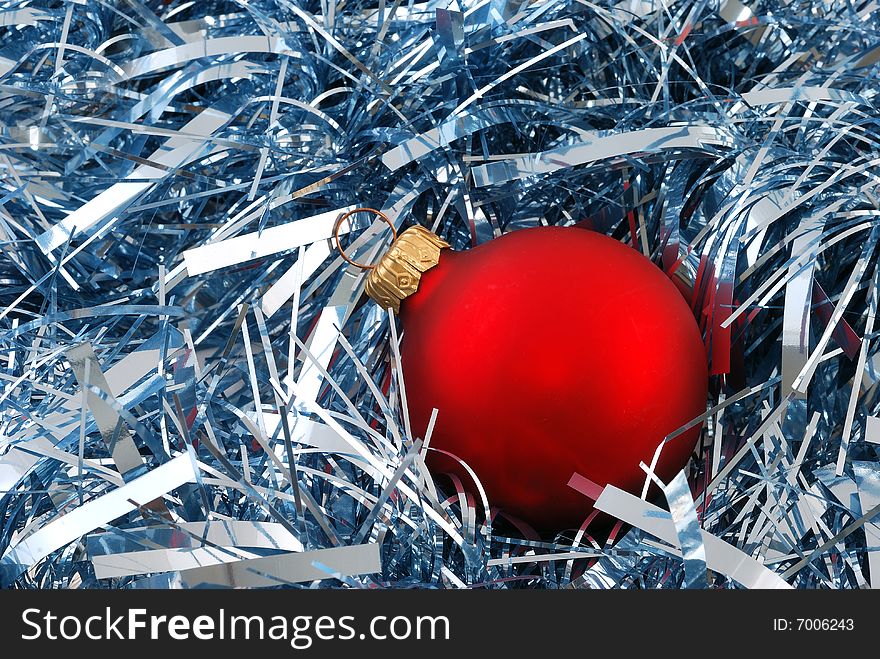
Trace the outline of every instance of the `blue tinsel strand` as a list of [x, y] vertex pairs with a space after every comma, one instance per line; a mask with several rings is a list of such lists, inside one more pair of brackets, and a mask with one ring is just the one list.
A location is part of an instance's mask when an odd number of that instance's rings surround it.
[[[0, 2], [0, 283], [0, 586], [23, 588], [200, 586], [204, 585], [365, 587], [620, 588], [736, 587], [859, 588], [880, 581], [880, 535], [870, 518], [880, 499], [878, 367], [875, 337], [880, 139], [877, 104], [880, 9], [873, 2], [607, 1], [321, 2], [126, 2]], [[546, 538], [484, 513], [481, 500], [436, 489], [406, 433], [388, 315], [361, 297], [363, 276], [335, 255], [326, 228], [336, 214], [353, 205], [384, 209], [400, 226], [421, 222], [461, 250], [529, 225], [584, 222], [646, 253], [687, 291], [707, 339], [713, 375], [703, 437], [677, 496], [697, 513], [690, 522], [670, 505], [678, 540], [662, 542], [636, 525], [594, 540], [589, 526]], [[388, 236], [362, 221], [343, 242], [361, 261], [374, 257]], [[116, 513], [109, 504], [119, 487], [154, 482], [144, 506]], [[753, 579], [731, 571], [705, 534], [756, 561]], [[237, 565], [242, 582], [226, 583], [182, 556], [191, 549], [204, 561]], [[325, 569], [299, 574], [282, 567], [290, 552], [309, 551]], [[65, 536], [55, 521], [88, 505], [101, 512]], [[175, 569], [160, 569], [147, 550], [171, 556]], [[389, 495], [388, 481], [408, 459], [410, 467]], [[224, 242], [250, 233], [247, 249], [229, 242], [220, 262]], [[554, 558], [576, 550], [585, 558]]]

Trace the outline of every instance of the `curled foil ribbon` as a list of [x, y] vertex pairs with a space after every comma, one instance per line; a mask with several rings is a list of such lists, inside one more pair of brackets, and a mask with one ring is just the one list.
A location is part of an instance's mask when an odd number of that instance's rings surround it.
[[[595, 588], [860, 588], [880, 585], [877, 523], [880, 426], [876, 329], [880, 126], [876, 3], [608, 0], [375, 3], [357, 0], [338, 7], [279, 2], [0, 2], [0, 586], [22, 588], [260, 587]], [[423, 464], [432, 429], [410, 428], [395, 317], [362, 297], [369, 276], [346, 263], [332, 247], [334, 219], [362, 204], [380, 209], [401, 233], [414, 221], [460, 251], [526, 226], [574, 225], [608, 234], [655, 260], [687, 296], [704, 335], [713, 376], [700, 445], [687, 470], [661, 488], [667, 500], [650, 501], [573, 476], [571, 484], [620, 525], [604, 530], [592, 515], [578, 528], [543, 536], [497, 512], [478, 482], [439, 486]], [[362, 263], [377, 263], [388, 242], [381, 222], [359, 217], [339, 229], [346, 252]], [[645, 492], [671, 434], [646, 464]]]

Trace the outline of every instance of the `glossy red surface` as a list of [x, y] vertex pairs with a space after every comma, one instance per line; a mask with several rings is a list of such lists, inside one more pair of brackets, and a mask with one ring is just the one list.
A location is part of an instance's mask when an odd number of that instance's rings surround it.
[[[454, 453], [477, 471], [491, 502], [542, 530], [577, 527], [592, 510], [592, 501], [566, 486], [574, 471], [601, 485], [611, 483], [638, 494], [645, 479], [638, 461], [650, 463], [656, 447], [665, 436], [704, 411], [707, 391], [707, 368], [704, 348], [693, 314], [672, 282], [644, 256], [604, 235], [580, 229], [545, 227], [514, 231], [463, 253], [443, 250], [439, 265], [424, 274], [418, 293], [403, 301], [401, 312], [403, 326], [402, 357], [413, 434], [423, 437], [433, 408], [440, 410], [430, 446]], [[687, 463], [700, 429], [696, 428], [671, 441], [664, 449], [657, 474], [666, 481]], [[466, 485], [474, 482], [463, 469], [432, 451], [428, 461], [432, 471], [455, 471]]]

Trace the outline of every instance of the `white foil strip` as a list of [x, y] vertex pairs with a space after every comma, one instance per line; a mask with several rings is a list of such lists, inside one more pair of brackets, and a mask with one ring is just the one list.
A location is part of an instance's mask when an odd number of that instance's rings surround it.
[[[704, 530], [701, 534], [705, 550], [707, 567], [712, 570], [724, 574], [747, 588], [754, 589], [791, 589], [790, 585], [779, 576], [754, 559], [735, 547]], [[678, 548], [678, 535], [669, 513], [658, 507], [613, 486], [605, 487], [595, 504], [596, 508], [640, 529]]]
[[46, 524], [17, 544], [9, 548], [0, 560], [0, 566], [6, 574], [19, 573], [85, 534], [161, 497], [179, 486], [195, 480], [194, 464], [190, 455], [184, 454], [155, 468], [144, 475], [78, 507]]
[[[188, 276], [195, 276], [225, 267], [272, 255], [306, 245], [329, 239], [333, 236], [335, 223], [338, 217], [354, 207], [349, 206], [273, 227], [208, 244], [183, 252], [184, 262]], [[341, 236], [351, 231], [347, 222], [338, 229]]]
[[712, 147], [730, 145], [730, 140], [722, 131], [714, 127], [703, 125], [643, 129], [627, 133], [613, 134], [512, 160], [481, 165], [473, 168], [472, 173], [475, 185], [479, 187], [499, 184], [535, 175], [549, 174], [564, 168], [598, 162], [628, 154], [656, 152], [660, 150], [685, 149], [705, 149]]
[[[142, 346], [121, 359], [108, 369], [105, 376], [110, 393], [116, 396], [120, 396], [143, 377], [156, 369], [160, 359], [161, 348], [153, 347], [161, 336], [157, 335], [146, 341]], [[14, 487], [21, 479], [40, 459], [39, 454], [35, 455], [13, 446], [6, 454], [0, 457], [0, 496]], [[182, 336], [175, 328], [169, 328], [169, 345], [166, 358], [173, 358], [182, 345]], [[40, 451], [44, 453], [54, 449], [54, 443], [45, 437], [36, 437], [28, 441], [27, 448]], [[71, 420], [63, 411], [46, 417], [46, 422], [50, 425]], [[79, 401], [72, 398], [62, 403], [62, 409], [71, 412], [78, 411]], [[54, 437], [60, 441], [64, 434], [59, 434]]]
[[93, 534], [88, 537], [87, 545], [89, 553], [92, 557], [114, 554], [119, 547], [140, 546], [146, 548], [158, 544], [170, 549], [175, 548], [189, 549], [201, 547], [207, 544], [221, 546], [233, 546], [294, 551], [303, 551], [302, 543], [283, 526], [278, 523], [241, 520], [213, 519], [209, 521], [197, 522], [180, 522], [170, 526], [165, 526], [127, 529], [123, 532], [113, 532]]
[[[853, 461], [852, 466], [858, 491], [859, 502], [862, 510], [869, 511], [880, 505], [880, 472], [874, 462]], [[864, 523], [871, 589], [880, 589], [880, 526], [875, 520], [869, 520]]]
[[[155, 182], [138, 180], [116, 183], [71, 213], [64, 219], [37, 237], [37, 242], [44, 253], [48, 254], [74, 237], [122, 211], [137, 198], [153, 186]], [[205, 142], [182, 138], [173, 138], [166, 141], [165, 145], [151, 154], [147, 159], [169, 168], [179, 167], [201, 153]], [[230, 119], [229, 115], [209, 108], [199, 114], [182, 128], [180, 132], [207, 137]], [[141, 164], [126, 179], [160, 179], [168, 176], [168, 170]]]
[[379, 573], [382, 568], [378, 544], [372, 543], [273, 556], [239, 561], [215, 566], [202, 567], [181, 571], [178, 577], [173, 577], [172, 587], [192, 588], [199, 586], [238, 588], [258, 588], [334, 578], [334, 575], [351, 576]]

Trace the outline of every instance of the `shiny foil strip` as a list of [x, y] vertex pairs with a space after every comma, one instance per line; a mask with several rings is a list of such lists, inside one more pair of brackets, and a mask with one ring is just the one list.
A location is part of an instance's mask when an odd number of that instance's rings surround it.
[[[876, 343], [880, 139], [878, 6], [875, 2], [498, 0], [321, 3], [134, 0], [101, 3], [0, 1], [0, 587], [13, 588], [714, 588], [864, 588], [880, 586], [880, 355]], [[699, 443], [689, 466], [668, 483], [657, 482], [652, 470], [670, 437], [660, 438], [641, 493], [628, 493], [573, 474], [570, 484], [597, 508], [580, 527], [546, 535], [498, 514], [482, 486], [436, 480], [424, 465], [431, 438], [408, 424], [397, 319], [363, 297], [364, 273], [343, 261], [331, 241], [337, 216], [360, 205], [383, 210], [398, 231], [418, 222], [461, 251], [523, 227], [573, 224], [603, 232], [645, 254], [672, 277], [692, 306], [705, 340], [712, 379]], [[390, 240], [386, 224], [358, 214], [338, 231], [344, 248], [359, 261], [374, 262]]]

